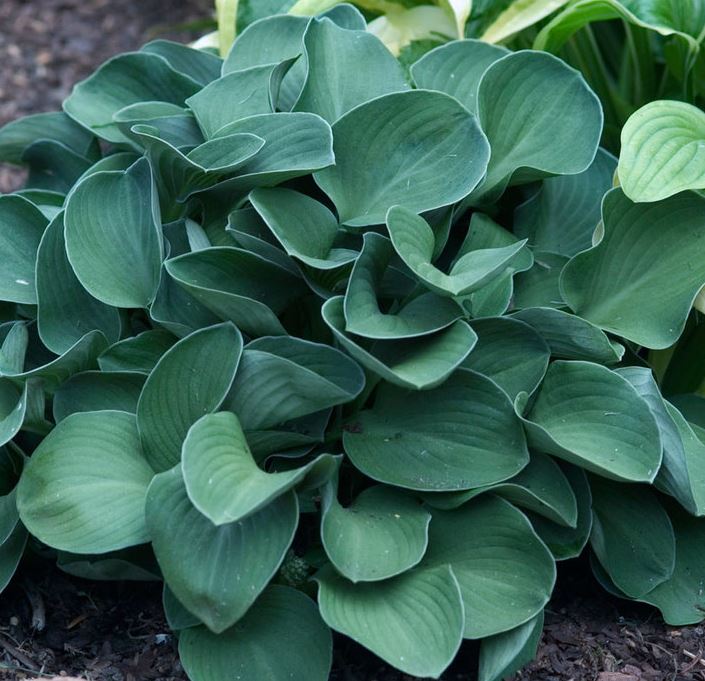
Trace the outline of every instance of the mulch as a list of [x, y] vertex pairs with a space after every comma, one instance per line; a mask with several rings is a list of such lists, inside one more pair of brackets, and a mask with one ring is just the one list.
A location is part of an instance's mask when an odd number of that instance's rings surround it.
[[[40, 561], [27, 566], [0, 599], [0, 679], [71, 678], [99, 681], [186, 681], [176, 650], [176, 641], [163, 618], [159, 585], [134, 583], [95, 583], [73, 578]], [[188, 23], [209, 16], [212, 0], [1, 0], [0, 5], [0, 125], [24, 114], [58, 109], [71, 87], [111, 55], [135, 48], [156, 36], [186, 41], [198, 35]], [[537, 659], [518, 675], [515, 681], [705, 681], [705, 627], [668, 628], [653, 609], [608, 597], [593, 581], [584, 560], [561, 566], [558, 590], [546, 613], [546, 624]], [[331, 681], [415, 681], [410, 677], [391, 669], [352, 642], [339, 639]], [[443, 677], [444, 681], [473, 681], [478, 646], [466, 644], [452, 667]], [[17, 187], [23, 175], [15, 169], [0, 165], [0, 193]]]

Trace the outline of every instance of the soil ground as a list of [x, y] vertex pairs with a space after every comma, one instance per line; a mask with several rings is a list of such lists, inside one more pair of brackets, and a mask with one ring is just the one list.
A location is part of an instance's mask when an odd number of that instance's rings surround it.
[[[0, 599], [0, 679], [77, 678], [95, 681], [185, 681], [176, 651], [176, 644], [162, 616], [159, 585], [127, 583], [94, 583], [72, 578], [42, 562], [28, 565]], [[195, 34], [183, 24], [209, 16], [211, 0], [1, 0], [0, 5], [0, 125], [20, 115], [57, 109], [74, 84], [111, 55], [134, 48], [157, 36], [189, 41]], [[517, 677], [517, 681], [705, 681], [705, 627], [667, 628], [653, 609], [619, 601], [604, 594], [592, 579], [584, 561], [561, 565], [558, 590], [547, 611], [546, 626], [537, 659]], [[409, 677], [390, 669], [354, 644], [339, 640], [332, 681], [414, 681]], [[477, 649], [467, 643], [444, 681], [473, 681]], [[0, 192], [12, 190], [21, 180], [21, 172], [0, 165]]]

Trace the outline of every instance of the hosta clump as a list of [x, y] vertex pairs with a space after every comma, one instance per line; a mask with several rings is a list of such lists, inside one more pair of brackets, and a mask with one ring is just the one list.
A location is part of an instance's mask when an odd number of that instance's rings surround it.
[[[599, 580], [617, 594], [655, 604], [672, 624], [702, 619], [704, 570], [705, 448], [700, 439], [696, 397], [665, 401], [641, 348], [665, 348], [679, 336], [705, 274], [699, 261], [680, 269], [670, 290], [665, 262], [679, 260], [665, 234], [682, 231], [691, 250], [705, 237], [704, 198], [685, 194], [670, 215], [658, 204], [633, 204], [611, 184], [617, 160], [598, 148], [603, 123], [600, 105], [579, 74], [550, 54], [513, 52], [468, 39], [430, 51], [406, 73], [348, 5], [315, 19], [274, 15], [243, 31], [226, 59], [161, 40], [111, 60], [75, 89], [61, 112], [22, 119], [0, 130], [1, 158], [30, 166], [27, 188], [0, 199], [1, 330], [0, 586], [10, 581], [30, 536], [54, 550], [61, 569], [90, 578], [164, 580], [164, 608], [193, 681], [284, 679], [325, 680], [332, 665], [331, 630], [347, 635], [405, 673], [436, 677], [451, 663], [463, 639], [481, 639], [480, 679], [502, 679], [532, 656], [555, 579], [555, 562], [577, 556], [589, 542]], [[630, 249], [630, 238], [648, 231], [654, 243]]]

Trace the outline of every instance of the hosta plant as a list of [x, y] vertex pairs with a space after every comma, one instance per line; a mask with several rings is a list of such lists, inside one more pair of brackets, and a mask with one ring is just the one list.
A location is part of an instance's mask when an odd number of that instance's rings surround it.
[[601, 104], [579, 74], [554, 56], [459, 39], [431, 51], [405, 71], [348, 4], [313, 18], [278, 14], [255, 22], [241, 33], [226, 59], [162, 40], [112, 59], [76, 87], [61, 112], [20, 119], [0, 130], [0, 158], [29, 167], [27, 188], [0, 198], [0, 408], [0, 588], [10, 580], [26, 548], [52, 556], [63, 571], [89, 578], [163, 581], [165, 615], [178, 636], [182, 663], [193, 681], [326, 681], [332, 665], [332, 631], [351, 638], [403, 672], [428, 678], [442, 675], [465, 639], [480, 640], [479, 675], [483, 681], [502, 679], [533, 655], [559, 562], [590, 551], [599, 581], [616, 594], [654, 604], [673, 625], [699, 622], [705, 607], [705, 450], [699, 401], [691, 386], [661, 391], [657, 378], [687, 374], [687, 354], [676, 353], [667, 373], [650, 370], [648, 352], [677, 342], [704, 277], [705, 199], [693, 192], [656, 204], [633, 204], [613, 182], [617, 160], [598, 147], [603, 125]]

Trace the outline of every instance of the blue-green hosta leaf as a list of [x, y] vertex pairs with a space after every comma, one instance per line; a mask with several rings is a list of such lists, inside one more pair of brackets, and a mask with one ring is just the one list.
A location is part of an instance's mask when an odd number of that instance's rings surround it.
[[37, 304], [35, 281], [37, 251], [48, 221], [44, 215], [29, 200], [12, 195], [0, 196], [0, 256], [4, 265], [0, 269], [0, 300], [28, 304]]
[[28, 538], [28, 532], [21, 522], [17, 522], [11, 534], [0, 545], [0, 594], [6, 588], [15, 573], [23, 554]]
[[[587, 362], [562, 360], [551, 363], [535, 401], [524, 418], [529, 444], [533, 447], [603, 476], [619, 481], [652, 482], [661, 464], [662, 446], [657, 423], [646, 402], [626, 379], [605, 367]], [[517, 399], [518, 406], [525, 402], [520, 395]]]
[[676, 548], [673, 528], [668, 515], [653, 492], [644, 486], [624, 485], [593, 477], [590, 481], [592, 494], [594, 519], [591, 537], [591, 545], [599, 561], [617, 587], [632, 598], [640, 598], [673, 576], [676, 557]]
[[447, 206], [465, 197], [476, 187], [485, 173], [489, 156], [489, 146], [474, 117], [456, 100], [442, 93], [422, 90], [414, 90], [382, 96], [359, 106], [340, 118], [333, 126], [335, 165], [313, 175], [316, 182], [335, 203], [341, 223], [357, 227], [383, 223], [388, 209], [397, 204], [416, 212]]
[[[371, 232], [364, 235], [363, 247], [352, 269], [344, 301], [345, 329], [347, 333], [374, 339], [402, 339], [428, 335], [448, 327], [463, 316], [463, 310], [455, 301], [429, 293], [419, 295], [392, 313], [386, 313], [381, 310], [376, 294], [382, 287], [383, 279], [394, 254], [393, 244], [385, 237]], [[432, 232], [424, 220], [422, 225]], [[412, 214], [414, 218], [423, 219]]]
[[428, 288], [440, 295], [456, 297], [466, 296], [481, 288], [505, 270], [518, 255], [526, 242], [518, 241], [510, 245], [498, 248], [470, 250], [455, 261], [448, 275], [431, 263], [435, 247], [435, 237], [433, 231], [424, 219], [403, 206], [394, 206], [387, 212], [386, 223], [395, 250], [405, 263]]
[[659, 349], [669, 347], [679, 338], [694, 301], [705, 280], [705, 262], [697, 256], [705, 243], [705, 222], [702, 217], [705, 206], [705, 198], [693, 193], [684, 193], [656, 203], [633, 204], [619, 188], [606, 194], [603, 205], [604, 238], [593, 248], [576, 255], [565, 268], [560, 281], [563, 297], [576, 314], [604, 329], [647, 347]]
[[288, 336], [262, 337], [247, 345], [227, 403], [227, 408], [237, 414], [246, 433], [269, 430], [294, 419], [352, 401], [363, 389], [365, 381], [364, 374], [357, 363], [338, 350], [332, 347]]
[[233, 173], [248, 162], [264, 145], [264, 140], [256, 135], [246, 134], [234, 134], [206, 142], [198, 146], [185, 154], [158, 136], [158, 130], [152, 126], [138, 125], [131, 130], [145, 147], [153, 169], [161, 201], [163, 215], [168, 216], [175, 212], [173, 204], [184, 201], [190, 194], [217, 183], [219, 179]]
[[113, 119], [123, 135], [131, 140], [138, 147], [144, 146], [143, 141], [133, 132], [133, 128], [138, 125], [147, 125], [157, 130], [159, 137], [177, 148], [200, 146], [205, 140], [192, 112], [179, 106], [162, 102], [140, 102], [123, 108], [114, 115]]
[[242, 352], [242, 338], [240, 332], [231, 324], [225, 323], [196, 331], [171, 347], [160, 359], [146, 381], [137, 406], [137, 420], [146, 455], [155, 470], [163, 471], [180, 462], [182, 443], [190, 427], [202, 416], [218, 409], [230, 389]]
[[511, 316], [531, 326], [544, 338], [554, 358], [590, 361], [601, 364], [614, 364], [620, 361], [624, 353], [624, 347], [608, 338], [604, 332], [590, 322], [562, 310], [546, 307], [528, 308], [514, 312]]
[[29, 166], [29, 174], [25, 187], [65, 193], [69, 191], [77, 179], [92, 165], [92, 161], [73, 151], [63, 143], [52, 140], [39, 139], [25, 149], [22, 156], [23, 163]]
[[97, 150], [95, 137], [83, 127], [79, 125], [62, 112], [52, 112], [29, 115], [10, 122], [0, 128], [0, 159], [4, 162], [18, 165], [22, 164], [24, 151], [31, 145], [39, 140], [51, 140], [60, 142], [78, 154], [96, 161]]
[[307, 195], [283, 187], [263, 188], [254, 189], [249, 198], [255, 210], [288, 255], [315, 269], [333, 269], [351, 262], [357, 257], [357, 251], [336, 247], [336, 241], [341, 234], [337, 219], [326, 206]]
[[515, 211], [514, 228], [517, 235], [527, 238], [536, 250], [571, 257], [592, 246], [593, 234], [601, 218], [600, 208], [602, 197], [612, 187], [616, 161], [612, 155], [600, 148], [593, 162], [587, 170], [576, 175], [567, 175], [545, 179], [537, 193]]
[[565, 306], [560, 289], [560, 277], [565, 266], [569, 261], [568, 257], [553, 253], [534, 251], [534, 265], [528, 270], [518, 273], [514, 281], [514, 307], [519, 309], [535, 307], [554, 307], [559, 308]]
[[634, 202], [652, 202], [664, 199], [686, 190], [705, 189], [705, 114], [698, 108], [685, 102], [671, 101], [656, 101], [648, 104], [632, 114], [622, 130], [621, 137], [622, 146], [618, 172], [621, 185], [625, 194]]
[[99, 356], [98, 363], [102, 372], [135, 372], [145, 374], [149, 374], [163, 354], [173, 346], [177, 339], [174, 335], [162, 329], [152, 329], [121, 341], [112, 345]]
[[62, 210], [65, 199], [65, 195], [59, 192], [37, 189], [23, 189], [13, 193], [17, 196], [27, 199], [40, 210], [47, 220], [53, 220]]
[[201, 622], [198, 617], [189, 612], [185, 607], [176, 597], [166, 582], [164, 582], [162, 600], [165, 617], [170, 628], [174, 631], [179, 631], [193, 627], [198, 626]]
[[183, 444], [182, 459], [183, 476], [189, 498], [195, 507], [215, 525], [219, 526], [238, 521], [258, 511], [301, 483], [310, 474], [324, 480], [335, 472], [336, 460], [326, 453], [306, 465], [292, 470], [276, 473], [267, 473], [258, 467], [251, 453], [239, 420], [235, 414], [228, 412], [205, 415], [191, 427]]
[[457, 372], [442, 385], [432, 390], [412, 393], [391, 385], [382, 385], [372, 408], [361, 412], [346, 426], [343, 439], [345, 451], [355, 466], [374, 480], [419, 491], [441, 491], [464, 490], [504, 481], [519, 472], [529, 461], [523, 430], [508, 397], [495, 383], [475, 372], [462, 370]]
[[548, 176], [576, 174], [586, 170], [594, 159], [602, 132], [603, 116], [599, 100], [589, 88], [581, 74], [551, 55], [532, 51], [521, 51], [504, 56], [489, 67], [482, 78], [477, 95], [478, 119], [489, 141], [492, 152], [486, 179], [477, 192], [484, 196], [500, 194], [509, 184], [521, 184]]
[[550, 350], [544, 339], [529, 325], [514, 319], [503, 317], [476, 320], [471, 323], [472, 328], [478, 335], [478, 342], [473, 350], [463, 363], [463, 367], [473, 370], [490, 378], [502, 388], [513, 399], [521, 392], [532, 393], [544, 377], [550, 357]]
[[165, 267], [170, 276], [191, 295], [220, 318], [233, 322], [247, 334], [254, 336], [283, 334], [284, 330], [277, 316], [305, 292], [304, 282], [289, 271], [268, 260], [245, 250], [228, 247], [213, 247], [177, 257], [166, 262]]
[[381, 340], [373, 342], [367, 348], [360, 344], [363, 340], [346, 335], [343, 296], [330, 298], [324, 305], [321, 312], [324, 320], [340, 344], [360, 365], [394, 385], [418, 390], [435, 387], [443, 382], [459, 366], [472, 350], [477, 340], [477, 334], [461, 319], [448, 328], [430, 336], [389, 341]]
[[278, 106], [283, 112], [291, 110], [302, 89], [306, 75], [306, 66], [305, 59], [298, 56], [304, 54], [303, 37], [310, 18], [288, 15], [276, 15], [263, 18], [253, 23], [238, 35], [222, 66], [222, 75], [254, 67], [286, 61], [299, 57], [297, 61], [285, 75], [280, 88]]
[[429, 531], [429, 548], [421, 566], [450, 565], [459, 583], [465, 608], [464, 638], [482, 638], [513, 629], [536, 616], [547, 603], [552, 591], [556, 575], [555, 563], [547, 548], [534, 532], [527, 518], [508, 502], [487, 494], [455, 511], [434, 511]]
[[552, 522], [545, 517], [529, 512], [527, 514], [535, 531], [544, 542], [552, 553], [556, 561], [565, 560], [578, 557], [582, 552], [588, 541], [592, 528], [593, 517], [592, 508], [592, 499], [589, 482], [583, 469], [571, 465], [564, 462], [559, 462], [560, 467], [570, 484], [577, 502], [577, 520], [576, 527], [572, 528]]
[[11, 381], [6, 379], [0, 379], [0, 445], [4, 445], [8, 442], [18, 433], [24, 422], [27, 411], [28, 399], [29, 382], [25, 383], [24, 387], [22, 390]]
[[85, 579], [104, 581], [135, 581], [158, 582], [162, 580], [157, 564], [149, 547], [145, 544], [134, 547], [96, 555], [82, 555], [59, 551], [57, 557], [57, 567], [64, 572]]
[[294, 178], [304, 176], [331, 165], [335, 162], [331, 127], [318, 115], [302, 112], [289, 113], [279, 112], [253, 116], [233, 122], [220, 130], [218, 134], [222, 136], [238, 133], [250, 133], [265, 139], [265, 146], [250, 162], [240, 169], [237, 177], [219, 183], [211, 192], [232, 206], [232, 194], [245, 194], [255, 187], [264, 186], [273, 186]]
[[527, 509], [563, 526], [575, 528], [578, 520], [578, 509], [576, 497], [568, 480], [557, 463], [548, 455], [532, 451], [529, 464], [515, 476], [506, 481], [473, 490], [425, 495], [425, 499], [429, 505], [442, 510], [451, 510], [459, 507], [478, 495], [490, 492], [506, 499], [516, 505]]
[[431, 569], [417, 569], [382, 582], [363, 582], [355, 584], [338, 575], [329, 565], [316, 575], [319, 585], [318, 601], [322, 617], [331, 628], [353, 639], [401, 671], [417, 676], [438, 678], [455, 656], [461, 643], [464, 623], [464, 613], [458, 582], [448, 564]]
[[478, 677], [479, 681], [501, 681], [509, 677], [535, 658], [543, 627], [544, 617], [543, 611], [535, 617], [516, 628], [484, 639], [480, 645], [480, 653]]
[[159, 228], [160, 222], [156, 192], [149, 164], [144, 158], [125, 171], [105, 172], [89, 176], [74, 188], [67, 202], [64, 218], [67, 255], [77, 277], [86, 290], [101, 302], [117, 307], [147, 307], [155, 297], [159, 283], [163, 246]]
[[332, 643], [330, 629], [323, 623], [315, 603], [303, 593], [292, 588], [274, 585], [267, 588], [237, 625], [218, 635], [213, 634], [204, 627], [193, 627], [186, 630], [179, 636], [179, 655], [185, 669], [192, 681], [219, 681], [231, 677], [244, 681], [263, 681], [267, 679], [287, 679], [291, 681], [327, 681], [332, 663]]
[[281, 78], [280, 71], [290, 62], [283, 62], [279, 64], [269, 64], [231, 72], [214, 81], [185, 101], [193, 112], [206, 139], [220, 136], [219, 131], [225, 126], [241, 119], [260, 114], [274, 113], [274, 106], [272, 100], [273, 83]]
[[143, 543], [149, 539], [145, 521], [144, 505], [148, 486], [154, 474], [142, 452], [134, 415], [116, 411], [75, 414], [62, 421], [43, 441], [35, 451], [21, 476], [17, 501], [21, 519], [33, 535], [51, 547], [76, 553], [101, 553]]
[[303, 40], [307, 69], [307, 76], [301, 93], [294, 107], [296, 110], [316, 113], [332, 124], [350, 110], [370, 100], [390, 93], [409, 90], [402, 66], [378, 38], [365, 31], [352, 31], [338, 26], [328, 18], [312, 20], [308, 25]]
[[171, 103], [181, 106], [185, 100], [200, 89], [200, 85], [192, 79], [171, 68], [167, 60], [158, 55], [142, 52], [122, 54], [108, 61], [89, 77], [75, 86], [72, 93], [64, 102], [64, 111], [72, 118], [98, 136], [110, 142], [121, 143], [128, 141], [113, 121], [113, 114], [131, 104], [147, 101], [158, 101]]
[[294, 491], [283, 495], [258, 512], [238, 522], [216, 526], [196, 509], [189, 500], [179, 465], [156, 476], [149, 488], [146, 505], [146, 516], [155, 554], [167, 582], [179, 601], [215, 633], [221, 633], [237, 622], [247, 611], [275, 573], [291, 543], [298, 521], [298, 505]]
[[38, 306], [37, 317], [38, 331], [43, 343], [52, 351], [61, 354], [65, 352], [86, 334], [94, 330], [101, 331], [109, 341], [117, 341], [121, 328], [119, 311], [99, 301], [88, 293], [77, 278], [66, 254], [64, 234], [63, 211], [49, 225], [44, 233], [37, 252], [36, 288]]
[[161, 56], [167, 61], [172, 69], [188, 77], [204, 86], [221, 75], [222, 60], [211, 52], [192, 48], [177, 42], [159, 39], [149, 42], [142, 47], [140, 51]]
[[86, 371], [74, 375], [59, 386], [53, 397], [53, 418], [58, 423], [74, 413], [79, 412], [113, 410], [135, 414], [139, 397], [146, 378], [144, 374], [133, 372]]
[[663, 462], [654, 484], [661, 490], [674, 497], [692, 514], [699, 516], [705, 515], [705, 444], [701, 442], [680, 411], [663, 399], [651, 370], [643, 367], [628, 367], [616, 370], [633, 385], [648, 404], [658, 424], [663, 448]]
[[442, 91], [456, 98], [472, 113], [477, 112], [477, 95], [481, 78], [489, 66], [509, 53], [506, 48], [489, 44], [478, 40], [459, 40], [450, 42], [433, 49], [412, 65], [411, 75], [417, 87], [432, 90]]
[[335, 483], [329, 483], [322, 492], [321, 539], [328, 557], [337, 570], [345, 577], [353, 582], [379, 581], [401, 574], [418, 564], [426, 551], [428, 540], [428, 526], [432, 516], [413, 497], [401, 490], [380, 485], [367, 488], [346, 508], [338, 502]]

